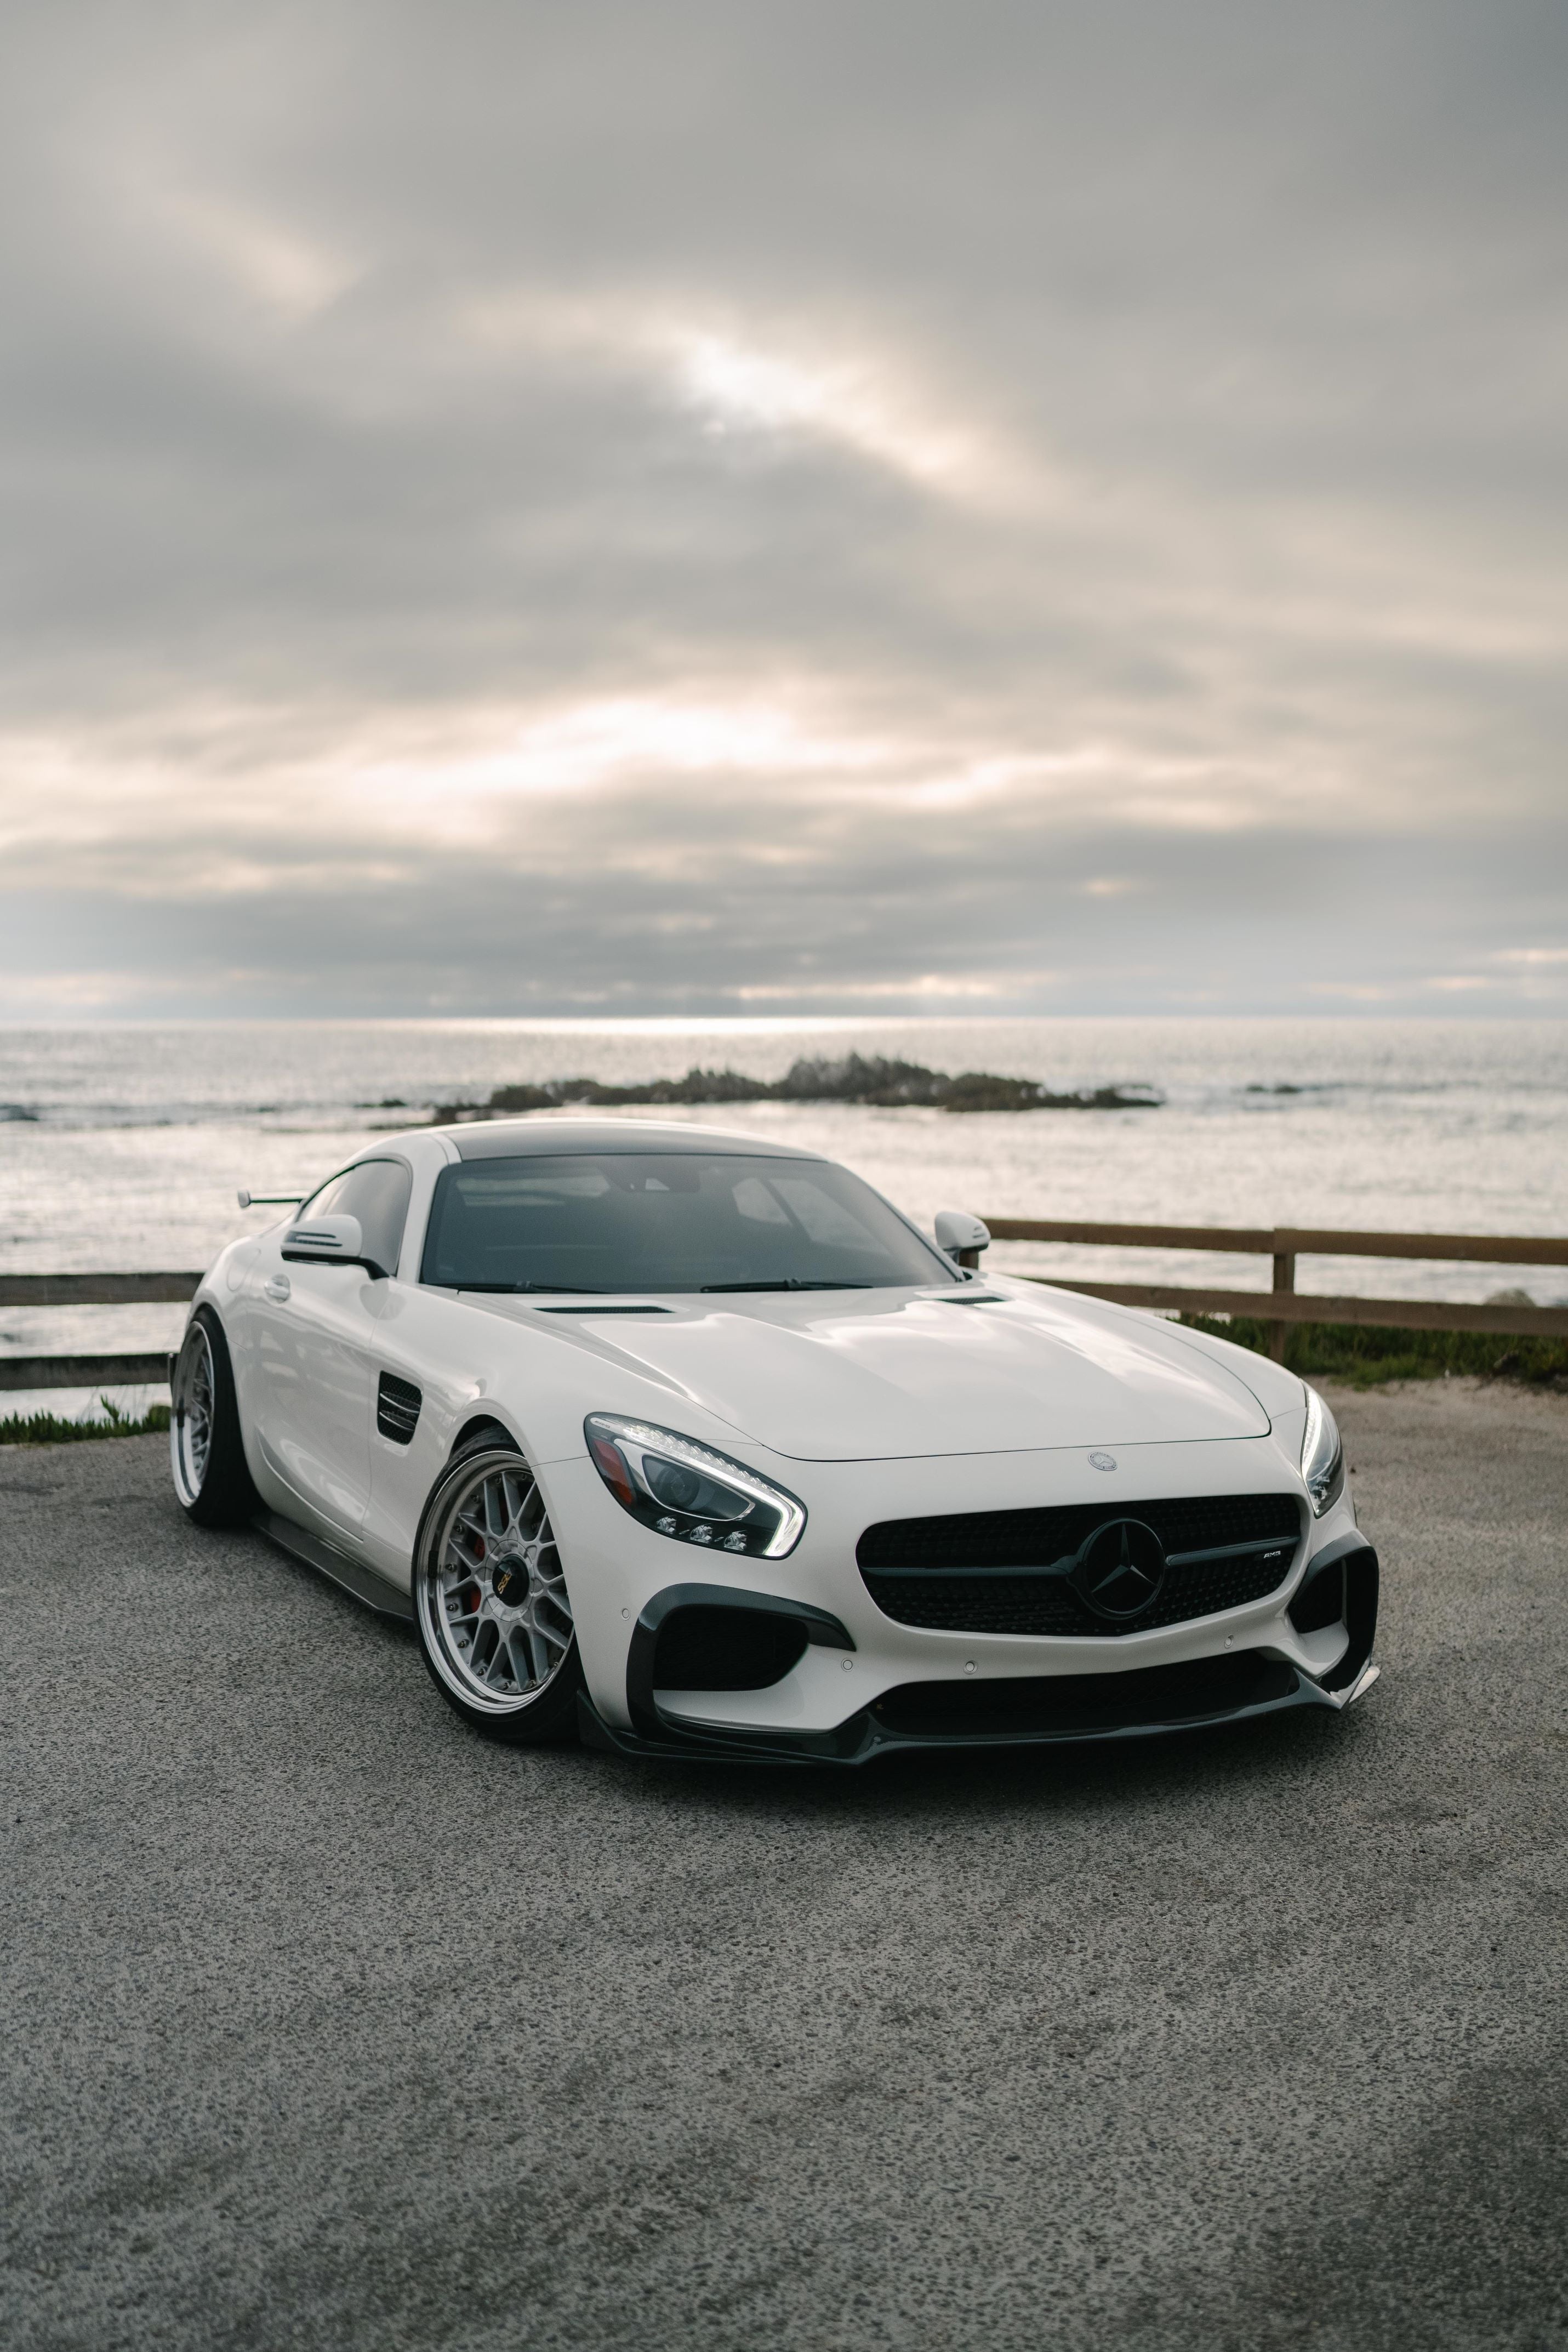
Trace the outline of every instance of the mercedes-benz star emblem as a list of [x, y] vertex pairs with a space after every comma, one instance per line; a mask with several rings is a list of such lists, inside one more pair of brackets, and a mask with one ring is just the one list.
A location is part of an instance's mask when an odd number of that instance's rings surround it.
[[1083, 1601], [1095, 1613], [1110, 1621], [1126, 1620], [1142, 1613], [1155, 1599], [1165, 1578], [1166, 1562], [1161, 1541], [1150, 1527], [1134, 1519], [1124, 1518], [1103, 1524], [1087, 1538], [1081, 1548], [1071, 1580]]

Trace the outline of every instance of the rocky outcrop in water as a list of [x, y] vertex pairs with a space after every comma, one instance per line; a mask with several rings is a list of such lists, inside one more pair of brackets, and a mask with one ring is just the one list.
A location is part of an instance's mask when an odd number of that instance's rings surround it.
[[484, 1105], [451, 1104], [436, 1109], [437, 1121], [481, 1118], [560, 1108], [700, 1106], [769, 1101], [806, 1104], [841, 1103], [879, 1108], [921, 1107], [956, 1113], [1042, 1110], [1124, 1110], [1158, 1108], [1162, 1097], [1147, 1087], [1116, 1086], [1057, 1093], [1040, 1081], [971, 1071], [954, 1076], [900, 1059], [852, 1054], [839, 1059], [800, 1058], [779, 1081], [766, 1082], [729, 1070], [690, 1069], [683, 1078], [626, 1084], [576, 1077], [497, 1087]]

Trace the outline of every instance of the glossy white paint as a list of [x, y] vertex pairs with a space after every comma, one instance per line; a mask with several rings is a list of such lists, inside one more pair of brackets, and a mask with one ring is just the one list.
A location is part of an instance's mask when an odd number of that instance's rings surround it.
[[474, 1303], [516, 1329], [549, 1322], [559, 1338], [591, 1361], [612, 1356], [627, 1375], [650, 1379], [677, 1400], [798, 1461], [815, 1461], [1002, 1453], [1049, 1445], [1084, 1448], [1267, 1436], [1270, 1423], [1256, 1395], [1239, 1378], [1168, 1336], [1168, 1326], [1130, 1315], [1108, 1325], [1082, 1313], [1071, 1293], [1049, 1293], [1024, 1282], [986, 1282], [987, 1303], [971, 1303], [964, 1290], [804, 1294], [715, 1301], [671, 1296], [671, 1313], [655, 1317], [554, 1316], [524, 1300], [486, 1298]]
[[[659, 1315], [619, 1316], [578, 1303], [457, 1294], [418, 1282], [425, 1222], [437, 1173], [458, 1154], [449, 1130], [380, 1139], [359, 1157], [401, 1159], [412, 1171], [413, 1192], [396, 1273], [382, 1281], [353, 1266], [284, 1265], [286, 1222], [225, 1252], [197, 1294], [216, 1307], [229, 1339], [251, 1472], [270, 1507], [343, 1546], [405, 1591], [423, 1503], [464, 1431], [482, 1417], [506, 1427], [536, 1468], [560, 1549], [590, 1691], [604, 1717], [624, 1725], [626, 1647], [639, 1610], [671, 1583], [705, 1580], [806, 1601], [838, 1616], [856, 1638], [852, 1658], [812, 1647], [782, 1683], [763, 1693], [665, 1695], [664, 1705], [696, 1719], [831, 1728], [892, 1685], [913, 1679], [1122, 1670], [1260, 1645], [1322, 1674], [1325, 1636], [1296, 1636], [1282, 1612], [1310, 1555], [1354, 1524], [1347, 1501], [1312, 1521], [1298, 1468], [1304, 1406], [1301, 1381], [1261, 1358], [1134, 1311], [1001, 1277], [961, 1288], [661, 1299]], [[1151, 1496], [1279, 1491], [1301, 1500], [1304, 1533], [1291, 1583], [1263, 1603], [1155, 1632], [1066, 1640], [932, 1632], [893, 1623], [875, 1608], [855, 1566], [855, 1542], [867, 1525], [892, 1517], [1093, 1500], [1111, 1516]], [[805, 1501], [809, 1521], [798, 1549], [783, 1560], [720, 1557], [643, 1528], [614, 1503], [588, 1457], [581, 1427], [589, 1412], [614, 1412], [671, 1428], [749, 1462]], [[376, 1384], [383, 1371], [415, 1384], [423, 1399], [413, 1444], [400, 1446], [376, 1431]], [[1113, 1456], [1113, 1471], [1092, 1467], [1090, 1451]]]

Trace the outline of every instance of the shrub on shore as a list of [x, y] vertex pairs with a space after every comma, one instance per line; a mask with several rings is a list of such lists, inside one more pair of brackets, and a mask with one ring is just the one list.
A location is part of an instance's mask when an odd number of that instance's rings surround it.
[[35, 1445], [65, 1444], [116, 1437], [167, 1433], [172, 1413], [168, 1405], [154, 1405], [141, 1418], [126, 1414], [107, 1397], [102, 1397], [103, 1417], [70, 1419], [47, 1412], [0, 1417], [0, 1444]]
[[[1512, 1380], [1538, 1386], [1568, 1381], [1568, 1340], [1490, 1334], [1309, 1322], [1288, 1326], [1284, 1362], [1301, 1377], [1333, 1377], [1360, 1389], [1396, 1381], [1468, 1376]], [[1263, 1353], [1269, 1352], [1270, 1328], [1267, 1318], [1239, 1317], [1228, 1319], [1184, 1314], [1180, 1323]]]

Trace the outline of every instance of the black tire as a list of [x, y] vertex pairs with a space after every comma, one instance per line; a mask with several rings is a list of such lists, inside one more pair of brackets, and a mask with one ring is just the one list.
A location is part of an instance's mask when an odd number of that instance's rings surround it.
[[204, 1303], [193, 1314], [175, 1363], [172, 1382], [171, 1458], [176, 1495], [188, 1517], [200, 1526], [215, 1528], [239, 1526], [250, 1520], [262, 1507], [246, 1460], [231, 1360], [222, 1325], [214, 1310]]
[[[492, 1740], [517, 1746], [555, 1745], [576, 1739], [577, 1697], [585, 1685], [552, 1531], [525, 1456], [507, 1432], [494, 1425], [476, 1433], [456, 1450], [424, 1506], [413, 1552], [412, 1594], [417, 1639], [427, 1671], [444, 1701], [468, 1727]], [[455, 1612], [451, 1603], [474, 1586], [482, 1610], [496, 1579], [515, 1560], [528, 1568], [526, 1600], [509, 1620], [515, 1631], [503, 1650], [502, 1616]], [[457, 1551], [466, 1498], [494, 1490], [517, 1500], [501, 1512], [507, 1528], [474, 1559], [471, 1548]], [[485, 1641], [493, 1634], [486, 1659], [497, 1674], [529, 1648], [552, 1654], [549, 1670], [533, 1689], [493, 1683], [479, 1669]], [[451, 1563], [459, 1556], [473, 1560], [469, 1574], [454, 1580]], [[477, 1530], [469, 1526], [474, 1544], [484, 1543]], [[458, 1630], [470, 1629], [465, 1645]]]

